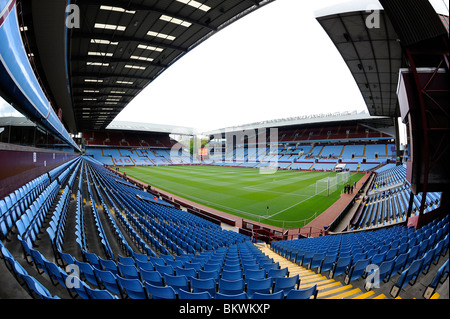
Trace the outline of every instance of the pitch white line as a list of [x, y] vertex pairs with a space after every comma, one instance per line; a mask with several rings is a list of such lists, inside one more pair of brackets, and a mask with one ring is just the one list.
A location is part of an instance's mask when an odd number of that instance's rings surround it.
[[277, 213], [270, 215], [266, 218], [270, 218], [283, 212], [291, 208], [296, 206], [309, 199], [315, 196], [316, 195], [313, 195], [293, 205], [282, 210], [277, 212]]
[[294, 192], [281, 192], [269, 190], [257, 188], [252, 186], [246, 186], [242, 188], [245, 189], [250, 189], [262, 192], [266, 192], [279, 194], [283, 195], [300, 196], [309, 196], [307, 195], [301, 194], [297, 194]]

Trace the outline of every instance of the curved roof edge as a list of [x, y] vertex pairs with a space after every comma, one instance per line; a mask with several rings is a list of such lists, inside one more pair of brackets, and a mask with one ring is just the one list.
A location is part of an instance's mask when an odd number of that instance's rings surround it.
[[275, 120], [264, 121], [264, 122], [253, 123], [230, 127], [204, 132], [203, 135], [208, 135], [221, 134], [226, 132], [230, 132], [259, 129], [291, 126], [324, 123], [329, 123], [347, 121], [374, 121], [382, 119], [389, 119], [389, 117], [381, 116], [372, 116], [365, 111], [361, 112], [354, 111], [352, 112], [340, 112], [324, 114], [311, 115]]
[[139, 122], [119, 121], [113, 121], [105, 128], [108, 130], [134, 131], [165, 133], [181, 135], [196, 135], [197, 131], [193, 128], [170, 125], [156, 124]]
[[[363, 0], [351, 0], [337, 4], [317, 10], [314, 13], [315, 17], [318, 18], [330, 15], [347, 13], [347, 12], [379, 10], [384, 10], [382, 6], [379, 1], [375, 0], [369, 0], [371, 1]], [[441, 0], [429, 0], [436, 12], [443, 15], [449, 15], [448, 9]]]

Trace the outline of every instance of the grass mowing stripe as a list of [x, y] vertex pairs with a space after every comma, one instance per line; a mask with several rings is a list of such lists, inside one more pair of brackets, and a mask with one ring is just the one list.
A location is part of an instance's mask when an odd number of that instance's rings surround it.
[[[242, 217], [259, 221], [276, 226], [291, 228], [303, 226], [304, 220], [312, 217], [315, 213], [319, 214], [325, 210], [339, 198], [342, 186], [328, 197], [315, 195], [315, 182], [328, 176], [335, 176], [336, 173], [325, 172], [277, 170], [275, 174], [259, 174], [259, 169], [212, 166], [154, 166], [140, 167], [125, 167], [127, 175], [174, 194], [210, 207]], [[360, 173], [351, 175], [351, 182], [358, 180], [364, 175]], [[276, 215], [276, 220], [271, 217]]]

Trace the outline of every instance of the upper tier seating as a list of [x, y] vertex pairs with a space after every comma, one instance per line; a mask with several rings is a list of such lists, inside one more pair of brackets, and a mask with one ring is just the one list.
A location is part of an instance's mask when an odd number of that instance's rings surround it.
[[[406, 168], [402, 165], [397, 166], [390, 166], [386, 169], [381, 169], [374, 179], [371, 189], [367, 192], [368, 196], [365, 202], [363, 210], [358, 219], [354, 221], [352, 229], [364, 229], [397, 223], [399, 222], [406, 221], [408, 207], [411, 194], [409, 182], [406, 181]], [[428, 192], [425, 201], [425, 213], [438, 207], [441, 194], [434, 192]], [[411, 211], [411, 216], [416, 216], [419, 212], [422, 196], [422, 192], [413, 197], [413, 205]]]

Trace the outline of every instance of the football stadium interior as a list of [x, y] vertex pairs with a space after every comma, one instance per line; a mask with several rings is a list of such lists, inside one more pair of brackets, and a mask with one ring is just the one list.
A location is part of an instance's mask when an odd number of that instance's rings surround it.
[[[286, 299], [336, 299], [448, 299], [450, 183], [449, 46], [449, 13], [437, 12], [429, 1], [377, 0], [379, 24], [373, 29], [366, 25], [373, 12], [365, 10], [368, 1], [352, 1], [353, 5], [333, 6], [316, 13], [315, 18], [346, 63], [368, 109], [304, 116], [299, 106], [298, 117], [275, 119], [198, 133], [195, 128], [174, 126], [168, 125], [115, 121], [116, 116], [166, 69], [221, 30], [262, 7], [269, 8], [273, 0], [115, 0], [84, 0], [58, 1], [0, 0], [0, 96], [24, 117], [0, 116], [0, 299]], [[400, 142], [400, 125], [406, 126], [406, 144]], [[153, 112], [166, 112], [162, 107]]]

